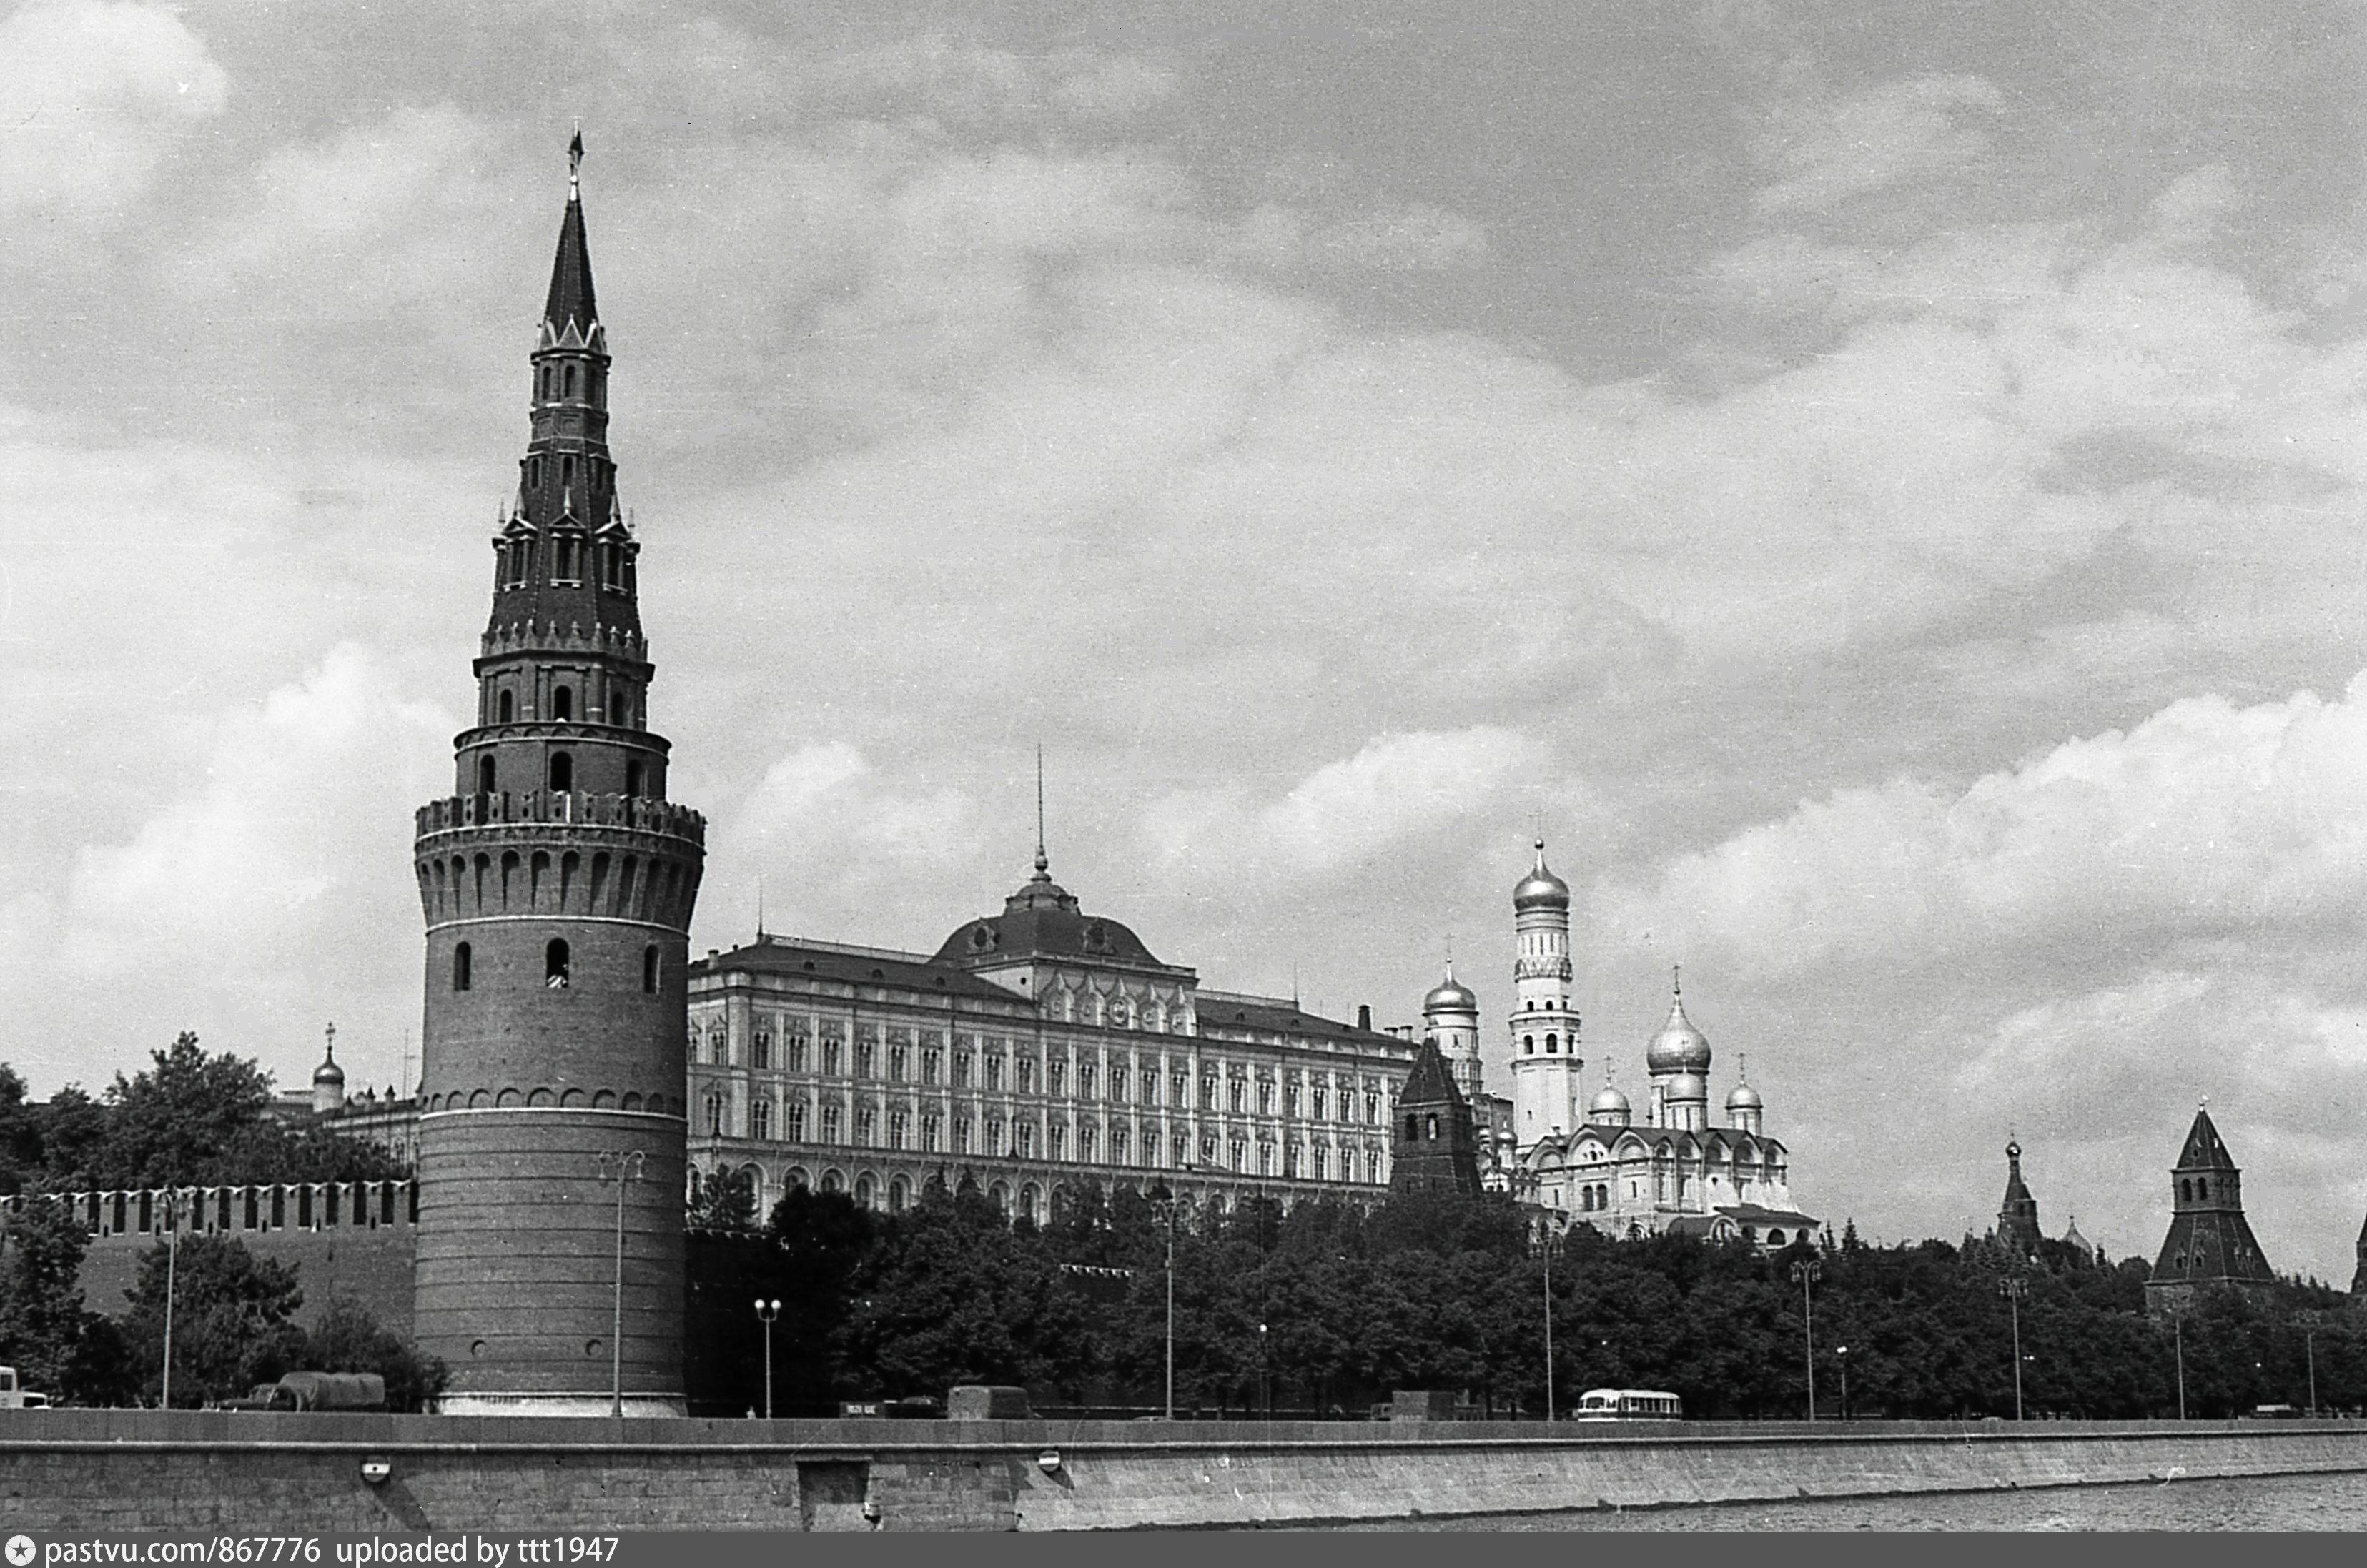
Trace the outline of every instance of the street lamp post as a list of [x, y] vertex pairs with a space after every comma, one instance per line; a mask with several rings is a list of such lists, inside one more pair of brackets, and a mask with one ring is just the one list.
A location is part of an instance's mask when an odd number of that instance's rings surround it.
[[1811, 1286], [1821, 1278], [1821, 1264], [1814, 1259], [1802, 1259], [1794, 1261], [1790, 1270], [1791, 1278], [1801, 1285], [1803, 1292], [1804, 1322], [1806, 1358], [1807, 1420], [1814, 1422], [1816, 1406], [1814, 1373], [1813, 1324]]
[[163, 1215], [168, 1236], [168, 1268], [163, 1344], [163, 1363], [160, 1407], [169, 1411], [173, 1364], [174, 1313], [176, 1292], [179, 1195], [178, 1189], [171, 1189], [165, 1194]]
[[2178, 1417], [2182, 1423], [2187, 1417], [2185, 1382], [2183, 1373], [2182, 1343], [2182, 1313], [2172, 1313], [2177, 1374]]
[[764, 1327], [764, 1407], [765, 1420], [770, 1421], [774, 1415], [774, 1388], [772, 1346], [772, 1329], [782, 1304], [778, 1298], [768, 1301], [760, 1297], [754, 1302], [754, 1310]]
[[2314, 1418], [2317, 1415], [2315, 1375], [2314, 1338], [2316, 1325], [2305, 1325], [2305, 1351], [2307, 1358], [2308, 1394], [2308, 1413]]
[[1845, 1345], [1836, 1347], [1836, 1355], [1840, 1369], [1840, 1419], [1846, 1422], [1850, 1417], [1846, 1358], [1850, 1348]]
[[621, 1377], [622, 1285], [624, 1253], [624, 1214], [627, 1182], [643, 1179], [647, 1157], [646, 1152], [635, 1148], [617, 1155], [602, 1152], [595, 1156], [600, 1181], [617, 1183], [614, 1280], [612, 1301], [612, 1418], [622, 1418]]
[[1551, 1280], [1551, 1267], [1555, 1238], [1549, 1228], [1544, 1240], [1544, 1306], [1546, 1419], [1549, 1424], [1555, 1419], [1556, 1401], [1552, 1334], [1553, 1326], [1553, 1297]]
[[[1175, 1235], [1180, 1196], [1161, 1185], [1156, 1190], [1166, 1195], [1154, 1199], [1154, 1208], [1162, 1212], [1166, 1228], [1165, 1419], [1172, 1422], [1174, 1418], [1175, 1403], [1174, 1354], [1174, 1278]], [[1179, 1168], [1185, 1170], [1193, 1168], [1188, 1162]]]
[[2027, 1294], [2027, 1280], [2016, 1274], [1999, 1281], [1999, 1290], [2009, 1302], [2012, 1333], [2014, 1384], [2017, 1423], [2023, 1419], [2022, 1355], [2020, 1348], [2018, 1317], [2019, 1302]]
[[1262, 1321], [1257, 1325], [1259, 1359], [1259, 1388], [1262, 1419], [1271, 1421], [1271, 1395], [1267, 1371], [1267, 1350], [1269, 1325]]

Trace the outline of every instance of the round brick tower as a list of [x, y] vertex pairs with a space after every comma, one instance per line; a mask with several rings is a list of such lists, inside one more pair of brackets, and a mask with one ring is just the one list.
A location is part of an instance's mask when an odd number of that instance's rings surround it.
[[668, 743], [646, 728], [645, 697], [652, 676], [637, 610], [637, 542], [623, 518], [606, 439], [608, 355], [596, 309], [574, 162], [546, 310], [533, 355], [531, 433], [515, 500], [495, 538], [493, 611], [477, 661], [478, 722], [456, 738], [456, 794], [419, 809], [414, 856], [426, 923], [415, 1300], [417, 1344], [449, 1368], [448, 1413], [593, 1414], [682, 1414], [687, 931], [703, 863], [703, 818], [665, 800]]

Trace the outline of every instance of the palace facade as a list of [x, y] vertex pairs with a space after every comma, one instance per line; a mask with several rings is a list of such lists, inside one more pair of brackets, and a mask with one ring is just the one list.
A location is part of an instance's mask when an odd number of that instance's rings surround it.
[[702, 1179], [745, 1178], [763, 1214], [787, 1190], [804, 1185], [894, 1213], [912, 1203], [927, 1182], [973, 1183], [1015, 1218], [1046, 1219], [1064, 1192], [1084, 1183], [1168, 1189], [1224, 1202], [1257, 1191], [1286, 1202], [1323, 1190], [1381, 1194], [1390, 1181], [1391, 1111], [1417, 1050], [1415, 1042], [1370, 1028], [1369, 1009], [1353, 1024], [1308, 1013], [1292, 1000], [1205, 989], [1192, 968], [1162, 962], [1123, 923], [1089, 913], [1052, 878], [1040, 844], [1033, 874], [997, 914], [964, 921], [933, 953], [901, 952], [772, 935], [692, 964], [689, 980], [690, 1161]]

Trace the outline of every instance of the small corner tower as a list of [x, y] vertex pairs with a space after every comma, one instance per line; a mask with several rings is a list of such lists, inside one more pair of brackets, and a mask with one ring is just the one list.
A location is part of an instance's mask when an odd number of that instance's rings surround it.
[[415, 865], [427, 931], [419, 1120], [416, 1343], [450, 1369], [443, 1411], [464, 1414], [681, 1414], [684, 1408], [686, 936], [703, 864], [703, 818], [666, 800], [667, 742], [646, 727], [651, 674], [638, 614], [637, 542], [624, 519], [606, 440], [608, 353], [596, 306], [578, 183], [579, 135], [549, 293], [533, 355], [530, 435], [514, 498], [493, 541], [493, 608], [477, 660], [477, 722], [456, 738], [456, 792], [418, 810]]
[[2215, 1286], [2242, 1290], [2274, 1283], [2274, 1275], [2249, 1228], [2241, 1205], [2239, 1171], [2208, 1115], [2207, 1105], [2198, 1111], [2172, 1172], [2173, 1217], [2146, 1287], [2148, 1311], [2157, 1314], [2182, 1311], [2201, 1290]]
[[2020, 1164], [2021, 1149], [2018, 1141], [2010, 1139], [2005, 1148], [2009, 1163], [2009, 1177], [1997, 1223], [1997, 1237], [2018, 1257], [2027, 1258], [2036, 1256], [2040, 1235], [2038, 1204], [2024, 1181]]
[[1509, 1023], [1512, 1055], [1515, 1146], [1524, 1151], [1541, 1140], [1574, 1130], [1581, 1122], [1580, 1018], [1570, 1000], [1571, 969], [1569, 924], [1570, 895], [1569, 886], [1546, 867], [1543, 839], [1536, 840], [1535, 865], [1513, 889], [1516, 941], [1515, 995]]
[[1479, 1050], [1479, 1014], [1477, 995], [1455, 979], [1451, 956], [1446, 962], [1444, 979], [1423, 998], [1423, 1037], [1437, 1046], [1456, 1086], [1467, 1102], [1476, 1105], [1484, 1089]]
[[1681, 971], [1672, 972], [1672, 1003], [1667, 1020], [1647, 1046], [1647, 1067], [1651, 1079], [1649, 1120], [1652, 1125], [1695, 1133], [1707, 1130], [1707, 1074], [1713, 1059], [1707, 1037], [1688, 1019], [1682, 1002]]
[[1478, 1133], [1470, 1105], [1461, 1094], [1436, 1043], [1426, 1038], [1417, 1050], [1410, 1075], [1397, 1100], [1393, 1127], [1390, 1185], [1392, 1192], [1439, 1191], [1475, 1196], [1480, 1192]]

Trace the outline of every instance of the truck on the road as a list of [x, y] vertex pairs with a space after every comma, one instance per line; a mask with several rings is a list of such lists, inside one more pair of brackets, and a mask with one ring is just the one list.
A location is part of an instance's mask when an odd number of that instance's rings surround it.
[[308, 1412], [382, 1411], [387, 1407], [384, 1380], [380, 1374], [369, 1373], [299, 1371], [286, 1374], [275, 1383], [255, 1385], [249, 1395], [222, 1402], [219, 1408], [236, 1411]]

